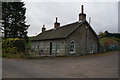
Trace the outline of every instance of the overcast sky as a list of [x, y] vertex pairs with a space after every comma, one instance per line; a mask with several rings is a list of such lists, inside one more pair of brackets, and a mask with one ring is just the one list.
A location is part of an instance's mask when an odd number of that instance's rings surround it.
[[41, 31], [42, 25], [44, 24], [47, 29], [48, 30], [54, 27], [53, 25], [55, 21], [55, 17], [57, 16], [61, 26], [64, 25], [78, 21], [78, 16], [81, 11], [80, 5], [84, 5], [84, 12], [87, 16], [87, 21], [91, 16], [91, 25], [93, 29], [94, 29], [97, 34], [106, 30], [110, 31], [111, 32], [118, 32], [118, 3], [116, 2], [25, 2], [26, 12], [26, 18], [27, 24], [31, 25], [30, 26], [28, 30], [28, 34], [29, 36], [33, 36], [40, 33]]

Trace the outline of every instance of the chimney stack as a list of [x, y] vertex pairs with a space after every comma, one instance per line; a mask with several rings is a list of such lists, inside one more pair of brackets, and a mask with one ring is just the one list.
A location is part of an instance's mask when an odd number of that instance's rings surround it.
[[56, 22], [54, 24], [54, 28], [59, 28], [60, 24], [61, 23], [57, 22], [58, 18], [56, 16]]
[[42, 30], [42, 32], [45, 32], [46, 28], [45, 29], [45, 25], [43, 25]]
[[84, 7], [85, 6], [81, 5], [81, 13], [79, 15], [79, 21], [87, 20], [86, 19], [86, 14], [84, 14]]

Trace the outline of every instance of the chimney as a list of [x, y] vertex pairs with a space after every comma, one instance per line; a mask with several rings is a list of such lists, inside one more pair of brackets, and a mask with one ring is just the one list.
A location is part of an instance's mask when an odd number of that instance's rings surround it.
[[57, 22], [57, 16], [56, 18], [56, 22], [54, 24], [54, 28], [59, 28], [60, 24], [61, 23]]
[[45, 29], [45, 25], [43, 25], [42, 30], [42, 32], [45, 32], [46, 28]]
[[86, 14], [84, 14], [84, 7], [85, 6], [81, 5], [81, 13], [79, 15], [79, 21], [87, 20], [86, 19]]

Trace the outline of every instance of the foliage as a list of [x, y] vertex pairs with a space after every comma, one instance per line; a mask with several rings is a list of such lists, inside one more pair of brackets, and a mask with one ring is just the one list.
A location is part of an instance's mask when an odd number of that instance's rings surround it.
[[100, 40], [99, 43], [100, 41], [101, 50], [103, 50], [103, 52], [111, 50], [120, 50], [120, 33], [111, 33], [106, 30], [104, 33], [102, 32], [99, 33], [100, 39]]
[[29, 50], [32, 44], [31, 40], [35, 37], [33, 35], [32, 37], [28, 37], [28, 42], [26, 46], [26, 48], [29, 48]]
[[110, 37], [110, 38], [115, 40], [116, 41], [120, 42], [120, 39], [115, 37]]
[[2, 53], [0, 53], [0, 57], [2, 57]]
[[17, 52], [17, 47], [6, 47], [8, 48], [3, 48], [3, 52], [7, 53], [16, 54]]
[[9, 39], [4, 39], [2, 42], [2, 49], [3, 53], [17, 54], [18, 53], [26, 51], [25, 50], [25, 40], [17, 38], [7, 38]]
[[27, 57], [31, 57], [31, 55], [28, 56], [27, 54], [26, 56], [27, 50], [28, 52], [31, 46], [31, 39], [34, 37], [29, 37], [28, 39], [28, 43], [26, 43], [25, 39], [16, 38], [12, 38], [4, 39], [2, 41], [2, 51], [3, 55], [1, 56], [5, 57], [16, 58], [14, 57], [18, 58], [17, 57], [25, 58], [27, 55]]
[[104, 52], [114, 50], [116, 50], [118, 46], [118, 44], [120, 40], [116, 38], [112, 37], [103, 37], [105, 38], [101, 38], [99, 42], [101, 46], [102, 51]]
[[100, 34], [100, 38], [107, 37], [107, 34], [102, 32], [98, 33]]
[[99, 33], [100, 37], [101, 38], [108, 37], [112, 37], [120, 39], [120, 34], [118, 33], [111, 33], [107, 31], [103, 32], [105, 33], [101, 32]]
[[118, 40], [120, 40], [112, 37], [104, 37], [106, 38], [101, 38], [99, 42], [101, 43], [99, 44], [105, 45], [118, 44]]
[[22, 2], [13, 2], [15, 3], [11, 2], [3, 2], [2, 5], [2, 21], [4, 32], [4, 38], [26, 38], [27, 36], [27, 30], [29, 26], [29, 25], [24, 24], [27, 22], [25, 22], [26, 16], [25, 18], [26, 8], [23, 6], [26, 5]]

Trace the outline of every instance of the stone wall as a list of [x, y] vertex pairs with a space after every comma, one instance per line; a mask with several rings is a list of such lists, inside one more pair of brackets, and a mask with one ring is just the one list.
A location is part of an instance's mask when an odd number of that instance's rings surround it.
[[[98, 44], [99, 44], [98, 40], [94, 32], [93, 32], [91, 27], [86, 23], [84, 23], [68, 36], [66, 39], [52, 40], [41, 41], [33, 42], [32, 43], [31, 49], [35, 50], [37, 54], [38, 52], [41, 55], [50, 55], [50, 44], [52, 41], [52, 55], [54, 56], [58, 56], [73, 55], [82, 55], [92, 53], [97, 53]], [[72, 54], [70, 51], [70, 45], [71, 41], [74, 41], [75, 45], [75, 50]]]

